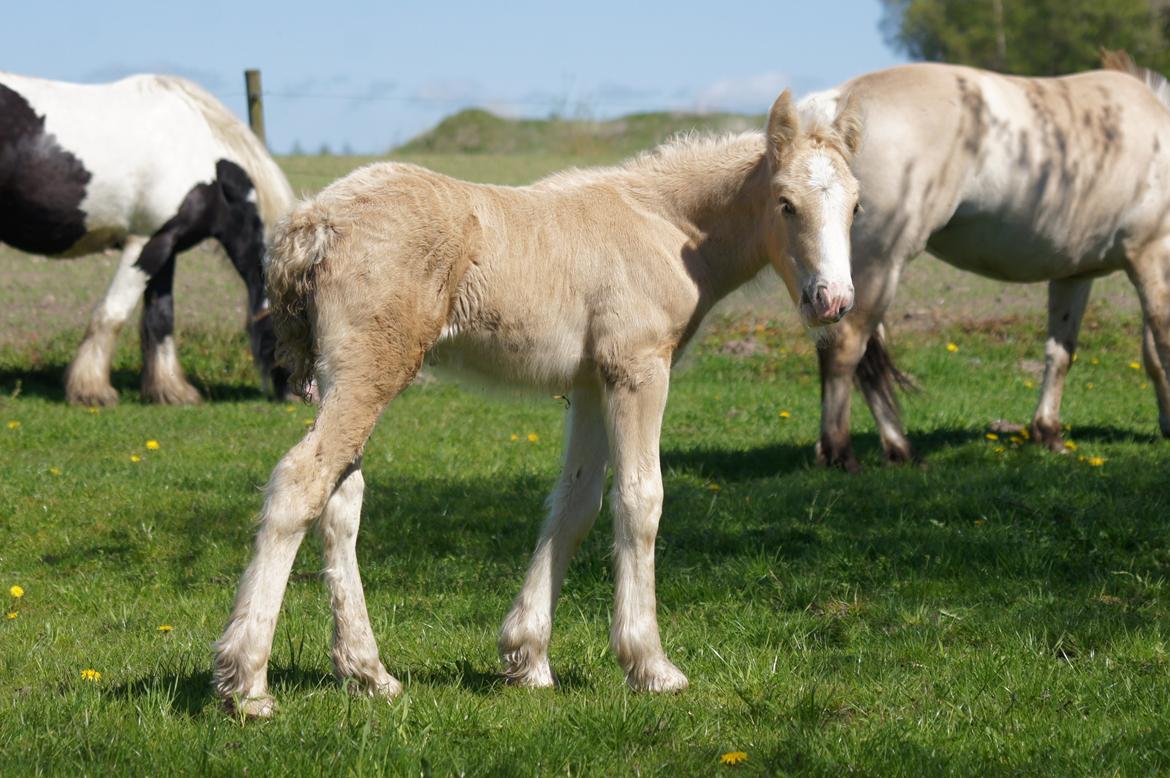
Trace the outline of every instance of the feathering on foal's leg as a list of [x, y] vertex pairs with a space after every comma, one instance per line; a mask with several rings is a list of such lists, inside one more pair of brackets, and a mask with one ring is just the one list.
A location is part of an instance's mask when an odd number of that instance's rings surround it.
[[148, 276], [136, 263], [148, 239], [138, 236], [129, 236], [126, 241], [118, 269], [103, 299], [95, 308], [91, 316], [84, 339], [66, 374], [66, 400], [73, 405], [108, 406], [117, 404], [117, 394], [110, 382], [110, 367], [118, 333], [146, 288]]
[[571, 392], [563, 467], [558, 482], [548, 499], [548, 512], [522, 588], [502, 626], [498, 650], [504, 665], [504, 675], [511, 683], [532, 687], [550, 687], [556, 683], [547, 656], [556, 605], [569, 561], [595, 520], [601, 506], [606, 471], [607, 443], [600, 388], [594, 378], [587, 383], [580, 384]]
[[658, 354], [637, 365], [624, 365], [620, 375], [607, 376], [605, 415], [614, 475], [611, 499], [614, 521], [615, 549], [614, 555], [615, 597], [611, 643], [632, 689], [657, 692], [682, 691], [688, 683], [684, 674], [667, 659], [661, 644], [656, 614], [655, 575], [655, 542], [663, 503], [659, 442], [669, 383], [669, 361]]
[[350, 687], [353, 692], [392, 698], [401, 692], [402, 684], [387, 672], [381, 662], [367, 611], [356, 555], [356, 545], [364, 488], [360, 457], [343, 473], [318, 523], [323, 545], [324, 575], [329, 587], [334, 618], [334, 639], [332, 657], [336, 673], [340, 680], [352, 679], [356, 684]]
[[1031, 423], [1031, 431], [1034, 442], [1057, 452], [1065, 451], [1061, 434], [1060, 412], [1064, 383], [1075, 352], [1079, 331], [1092, 287], [1092, 279], [1067, 279], [1049, 281], [1048, 312], [1048, 335], [1045, 348], [1045, 368], [1039, 401]]
[[[322, 376], [323, 396], [320, 413], [313, 428], [278, 464], [269, 481], [252, 559], [242, 578], [232, 614], [223, 635], [215, 646], [214, 687], [229, 705], [249, 716], [266, 717], [274, 713], [274, 702], [267, 689], [266, 671], [279, 609], [296, 552], [310, 523], [323, 511], [341, 475], [356, 461], [381, 411], [392, 397], [408, 385], [417, 369], [417, 363], [411, 370], [396, 371], [388, 364], [386, 374], [399, 379], [396, 383], [366, 383], [360, 370], [358, 381], [348, 382], [342, 373], [329, 380]], [[370, 358], [365, 370], [385, 363], [364, 352]], [[362, 362], [362, 355], [352, 353], [349, 358]], [[354, 352], [363, 351], [350, 342]]]

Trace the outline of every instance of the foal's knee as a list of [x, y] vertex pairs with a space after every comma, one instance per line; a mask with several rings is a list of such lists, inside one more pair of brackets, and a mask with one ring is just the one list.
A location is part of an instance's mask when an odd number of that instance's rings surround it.
[[261, 520], [262, 530], [281, 537], [299, 534], [323, 511], [328, 489], [327, 476], [312, 456], [307, 456], [303, 440], [282, 459], [274, 470], [266, 489], [267, 494]]
[[641, 478], [618, 481], [613, 488], [612, 500], [616, 512], [628, 521], [626, 529], [631, 539], [652, 546], [656, 536], [658, 521], [662, 510], [664, 495], [661, 480], [656, 478]]

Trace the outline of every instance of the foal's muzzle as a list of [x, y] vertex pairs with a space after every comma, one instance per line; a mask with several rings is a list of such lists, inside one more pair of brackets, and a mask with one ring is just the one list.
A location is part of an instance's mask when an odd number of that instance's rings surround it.
[[852, 284], [845, 285], [818, 280], [814, 281], [803, 288], [800, 300], [800, 311], [805, 321], [811, 325], [825, 325], [837, 322], [853, 309], [854, 301], [854, 290]]

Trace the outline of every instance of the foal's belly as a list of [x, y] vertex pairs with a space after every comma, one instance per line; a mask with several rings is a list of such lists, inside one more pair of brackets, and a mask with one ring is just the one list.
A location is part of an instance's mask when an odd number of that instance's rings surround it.
[[522, 333], [465, 332], [461, 333], [445, 333], [427, 355], [427, 365], [437, 372], [462, 382], [497, 384], [563, 392], [569, 388], [585, 363], [583, 340], [568, 333], [529, 331]]
[[938, 258], [960, 269], [1008, 282], [1029, 283], [1065, 278], [1106, 274], [1122, 267], [1124, 256], [1117, 232], [1083, 235], [1074, 241], [1067, 240], [1068, 235], [1057, 236], [1027, 224], [1006, 223], [997, 218], [977, 217], [956, 217], [942, 229], [931, 236], [927, 245], [928, 250]]

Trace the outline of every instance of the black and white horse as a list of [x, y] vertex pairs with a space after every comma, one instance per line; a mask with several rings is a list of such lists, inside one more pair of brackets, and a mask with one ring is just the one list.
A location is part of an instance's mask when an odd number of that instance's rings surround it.
[[176, 254], [210, 237], [218, 240], [247, 286], [251, 348], [266, 387], [283, 396], [288, 375], [275, 364], [275, 336], [267, 314], [263, 272], [266, 233], [292, 204], [293, 195], [286, 178], [252, 132], [211, 95], [188, 81], [169, 76], [139, 75], [108, 84], [80, 85], [0, 73], [0, 242], [23, 251], [57, 257], [75, 257], [114, 247], [122, 248], [121, 263], [103, 300], [94, 309], [83, 341], [66, 375], [66, 399], [74, 404], [109, 405], [118, 401], [108, 373], [117, 334], [142, 294], [141, 344], [143, 354], [142, 397], [160, 403], [195, 403], [201, 396], [184, 376], [174, 344], [172, 287]]

